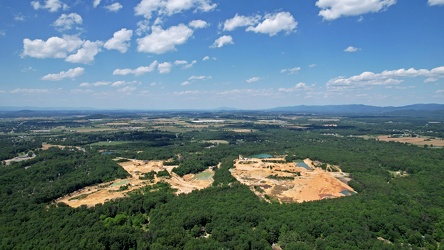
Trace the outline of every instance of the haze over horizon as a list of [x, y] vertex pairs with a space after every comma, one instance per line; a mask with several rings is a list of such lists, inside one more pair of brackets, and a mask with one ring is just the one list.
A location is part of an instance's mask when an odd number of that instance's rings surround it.
[[264, 109], [283, 106], [361, 104], [379, 106], [400, 106], [418, 103], [444, 103], [444, 0], [397, 1], [393, 0], [325, 0], [309, 1], [259, 0], [231, 1], [209, 0], [143, 0], [131, 1], [97, 0], [84, 1], [68, 0], [36, 0], [32, 1], [5, 1], [0, 4], [0, 50], [1, 56], [0, 106], [65, 107], [88, 107], [100, 109], [210, 109], [222, 107], [245, 109]]

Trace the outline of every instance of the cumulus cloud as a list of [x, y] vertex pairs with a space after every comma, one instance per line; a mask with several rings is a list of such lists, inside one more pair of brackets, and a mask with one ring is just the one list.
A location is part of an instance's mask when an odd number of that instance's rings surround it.
[[323, 17], [324, 20], [333, 20], [339, 18], [343, 16], [356, 16], [368, 13], [375, 12], [379, 12], [385, 10], [392, 5], [396, 4], [396, 0], [358, 0], [360, 1], [352, 0], [318, 0], [315, 5], [321, 9], [319, 15]]
[[295, 68], [283, 69], [279, 72], [284, 73], [286, 73], [290, 75], [293, 74], [297, 74], [301, 69], [301, 67], [293, 67]]
[[93, 7], [95, 8], [100, 4], [101, 0], [94, 0], [93, 3]]
[[23, 57], [27, 56], [41, 59], [48, 58], [65, 58], [66, 62], [78, 63], [82, 63], [86, 64], [94, 61], [94, 57], [100, 52], [103, 45], [104, 44], [100, 41], [93, 42], [89, 41], [82, 41], [79, 37], [75, 36], [66, 36], [66, 35], [61, 38], [59, 37], [52, 37], [45, 41], [39, 39], [31, 40], [26, 37], [23, 41], [24, 45], [24, 49], [21, 55]]
[[228, 35], [224, 35], [215, 40], [212, 46], [209, 47], [212, 48], [220, 48], [224, 46], [224, 45], [233, 44], [234, 44], [233, 39], [232, 37]]
[[123, 7], [119, 2], [115, 2], [115, 3], [108, 5], [105, 7], [108, 11], [113, 12], [118, 12], [119, 10], [123, 8]]
[[347, 52], [351, 53], [356, 52], [361, 50], [362, 49], [351, 46], [349, 46], [345, 49], [343, 50], [346, 52]]
[[158, 72], [161, 74], [166, 74], [171, 72], [172, 68], [173, 65], [169, 62], [163, 62], [158, 65]]
[[258, 33], [268, 34], [269, 36], [273, 36], [280, 32], [285, 31], [287, 34], [293, 32], [296, 28], [298, 24], [295, 20], [293, 16], [288, 12], [280, 12], [278, 13], [265, 15], [265, 20], [255, 26], [256, 27], [251, 26], [247, 28], [247, 31], [252, 31]]
[[154, 61], [148, 66], [142, 66], [135, 69], [131, 69], [127, 68], [123, 69], [116, 69], [113, 71], [113, 75], [124, 75], [133, 74], [137, 76], [143, 75], [143, 74], [154, 71], [158, 65], [158, 61]]
[[309, 88], [311, 87], [307, 86], [307, 84], [303, 82], [301, 82], [297, 83], [294, 87], [288, 88], [279, 88], [278, 91], [283, 92], [287, 92], [287, 93], [291, 92], [295, 92], [299, 90], [306, 90], [311, 89]]
[[202, 20], [194, 20], [189, 23], [189, 26], [195, 29], [203, 28], [208, 27], [208, 23]]
[[112, 49], [120, 51], [122, 53], [126, 53], [130, 45], [129, 42], [130, 41], [133, 34], [133, 30], [128, 30], [124, 28], [114, 33], [112, 38], [105, 42], [104, 47], [109, 50], [113, 50]]
[[211, 57], [208, 56], [206, 56], [202, 58], [202, 61], [207, 61], [211, 59], [214, 60], [216, 60], [216, 57], [209, 58]]
[[402, 83], [404, 78], [426, 77], [424, 83], [436, 81], [441, 78], [444, 78], [444, 66], [433, 68], [432, 70], [422, 69], [417, 70], [413, 68], [407, 69], [402, 68], [397, 70], [386, 70], [380, 73], [364, 72], [359, 75], [354, 76], [346, 78], [342, 76], [332, 79], [327, 82], [327, 88], [337, 88], [341, 89], [350, 88], [364, 87], [369, 86], [379, 86], [394, 85]]
[[193, 65], [197, 63], [197, 61], [195, 60], [191, 61], [193, 62], [188, 63], [188, 61], [184, 60], [177, 60], [173, 63], [176, 65], [181, 65], [182, 67], [182, 69], [188, 69], [192, 67]]
[[64, 79], [69, 78], [73, 79], [84, 74], [85, 70], [84, 68], [78, 67], [76, 68], [70, 69], [67, 71], [63, 71], [59, 73], [55, 74], [49, 74], [42, 77], [42, 80], [57, 81], [63, 80]]
[[81, 25], [83, 22], [83, 20], [81, 16], [76, 13], [72, 13], [68, 14], [63, 14], [52, 24], [61, 31], [67, 30], [71, 29], [74, 25]]
[[444, 5], [444, 0], [428, 0], [428, 4], [431, 6], [438, 5]]
[[233, 18], [229, 19], [227, 19], [224, 23], [223, 31], [231, 31], [239, 27], [242, 27], [255, 25], [259, 22], [261, 18], [259, 15], [251, 16], [244, 16], [236, 14]]
[[31, 3], [32, 7], [36, 10], [42, 9], [46, 9], [50, 12], [56, 12], [60, 9], [61, 9], [65, 10], [69, 8], [69, 6], [65, 4], [58, 0], [46, 0], [43, 4], [38, 1], [32, 1]]
[[66, 35], [61, 38], [59, 37], [52, 37], [45, 41], [39, 39], [31, 40], [27, 38], [23, 39], [24, 46], [24, 50], [21, 57], [28, 56], [42, 59], [45, 58], [66, 58], [68, 54], [73, 52], [79, 48], [85, 42], [76, 36], [66, 36]]
[[249, 83], [253, 83], [261, 80], [261, 78], [259, 77], [254, 77], [247, 79], [246, 82]]
[[80, 84], [79, 86], [82, 87], [94, 87], [107, 86], [112, 84], [111, 82], [105, 81], [100, 81], [93, 83], [89, 83], [85, 82]]
[[137, 39], [139, 52], [144, 52], [156, 54], [161, 54], [165, 53], [169, 51], [175, 51], [177, 45], [181, 45], [187, 42], [187, 41], [193, 34], [193, 30], [182, 23], [176, 26], [172, 26], [165, 30], [158, 26], [152, 26], [152, 33], [142, 38]]
[[212, 78], [211, 76], [205, 76], [201, 75], [199, 76], [191, 76], [187, 79], [190, 81], [197, 80], [208, 80]]
[[160, 15], [171, 15], [192, 9], [196, 11], [208, 12], [215, 9], [217, 6], [217, 4], [212, 3], [211, 0], [141, 0], [139, 4], [134, 8], [136, 16], [143, 16], [149, 20], [153, 15], [153, 13]]
[[140, 82], [134, 81], [129, 82], [125, 81], [117, 81], [111, 84], [112, 87], [120, 87], [130, 85], [138, 84]]
[[77, 52], [77, 53], [71, 55], [66, 58], [65, 61], [73, 63], [77, 63], [88, 64], [94, 61], [95, 56], [101, 51], [101, 47], [103, 46], [103, 42], [99, 41], [92, 42], [90, 41], [85, 41], [85, 42], [82, 46]]

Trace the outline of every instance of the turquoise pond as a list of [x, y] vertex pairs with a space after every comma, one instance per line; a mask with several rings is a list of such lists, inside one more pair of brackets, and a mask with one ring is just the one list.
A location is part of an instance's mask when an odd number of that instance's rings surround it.
[[258, 155], [253, 155], [249, 157], [252, 158], [257, 158], [261, 159], [272, 158], [273, 156], [269, 154], [256, 154]]
[[195, 178], [199, 180], [208, 180], [212, 177], [213, 177], [214, 174], [211, 172], [206, 171], [195, 175]]
[[348, 190], [344, 189], [346, 190], [344, 190], [340, 192], [346, 196], [349, 196], [357, 194], [356, 193], [356, 192]]
[[112, 184], [111, 187], [113, 187], [125, 185], [129, 183], [129, 181], [127, 180], [121, 180], [123, 181], [119, 181]]
[[296, 165], [300, 167], [302, 167], [308, 170], [312, 169], [304, 162], [296, 162]]

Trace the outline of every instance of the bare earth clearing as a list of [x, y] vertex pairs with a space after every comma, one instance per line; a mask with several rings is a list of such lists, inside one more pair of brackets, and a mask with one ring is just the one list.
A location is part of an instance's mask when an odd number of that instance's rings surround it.
[[420, 137], [421, 136], [413, 137], [405, 137], [393, 138], [387, 135], [383, 136], [380, 136], [376, 137], [377, 140], [384, 141], [388, 142], [389, 141], [412, 144], [421, 146], [428, 145], [428, 146], [433, 145], [433, 147], [444, 147], [444, 140], [440, 138]]
[[[211, 185], [213, 181], [212, 175], [215, 173], [211, 170], [206, 170], [203, 172], [210, 172], [206, 175], [211, 176], [206, 179], [197, 179], [193, 174], [185, 175], [183, 178], [172, 172], [172, 169], [178, 166], [163, 166], [163, 161], [147, 161], [132, 160], [127, 162], [118, 163], [132, 176], [126, 179], [119, 179], [109, 182], [84, 188], [61, 198], [57, 199], [56, 202], [62, 202], [72, 207], [78, 207], [82, 205], [93, 206], [113, 199], [125, 197], [127, 193], [137, 189], [139, 189], [148, 185], [152, 185], [160, 181], [164, 181], [170, 184], [172, 188], [177, 189], [176, 194], [185, 193], [189, 193], [195, 190], [206, 188]], [[149, 180], [143, 180], [139, 179], [144, 173], [148, 173], [152, 171], [158, 172], [168, 170], [171, 177], [165, 177], [155, 178], [153, 181]], [[128, 189], [124, 190], [119, 190], [123, 185], [127, 185]]]
[[334, 198], [351, 195], [357, 193], [345, 183], [350, 180], [347, 173], [342, 172], [338, 166], [327, 165], [327, 170], [338, 172], [327, 172], [318, 166], [322, 164], [319, 162], [314, 162], [309, 159], [304, 160], [305, 164], [299, 163], [274, 163], [270, 161], [281, 162], [285, 162], [285, 158], [276, 158], [262, 159], [254, 158], [244, 159], [242, 158], [235, 161], [235, 168], [229, 170], [235, 178], [242, 183], [249, 186], [253, 192], [262, 198], [268, 201], [274, 200], [282, 203], [299, 202], [319, 200], [327, 198]]

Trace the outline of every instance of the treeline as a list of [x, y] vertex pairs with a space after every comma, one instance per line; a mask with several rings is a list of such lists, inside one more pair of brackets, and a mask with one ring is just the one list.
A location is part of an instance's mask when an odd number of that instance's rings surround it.
[[0, 136], [0, 161], [1, 161], [13, 158], [19, 155], [20, 154], [25, 154], [36, 149], [41, 148], [42, 145], [40, 140], [39, 139], [29, 138], [21, 138], [9, 136]]

